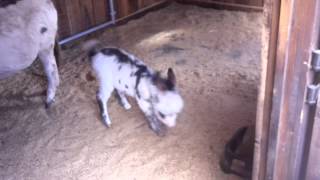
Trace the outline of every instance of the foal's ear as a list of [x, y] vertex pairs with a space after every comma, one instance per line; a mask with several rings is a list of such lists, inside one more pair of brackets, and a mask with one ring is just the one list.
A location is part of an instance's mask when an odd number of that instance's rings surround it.
[[174, 73], [172, 69], [173, 68], [169, 68], [167, 74], [168, 81], [172, 83], [172, 85], [176, 85], [176, 78]]
[[156, 87], [162, 91], [168, 90], [167, 89], [166, 84], [163, 78], [161, 78], [161, 76], [160, 72], [155, 72], [157, 73], [153, 76], [152, 80], [153, 82], [156, 86]]

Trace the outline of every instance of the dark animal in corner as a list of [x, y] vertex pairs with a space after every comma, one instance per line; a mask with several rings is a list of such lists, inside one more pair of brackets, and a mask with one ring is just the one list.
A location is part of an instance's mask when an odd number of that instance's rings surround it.
[[5, 0], [0, 2], [0, 42], [0, 79], [2, 79], [12, 75], [30, 66], [37, 57], [41, 60], [48, 80], [47, 96], [46, 103], [47, 108], [54, 101], [57, 87], [59, 84], [59, 79], [54, 50], [57, 45], [55, 42], [57, 31], [57, 12], [51, 0], [17, 0], [9, 1]]
[[143, 62], [133, 55], [119, 48], [109, 48], [103, 47], [98, 41], [90, 41], [85, 44], [84, 48], [89, 52], [89, 56], [91, 61], [92, 67], [95, 72], [100, 84], [99, 90], [97, 94], [97, 98], [101, 111], [101, 115], [104, 122], [108, 127], [111, 125], [111, 121], [107, 111], [107, 102], [112, 92], [115, 91], [123, 107], [128, 110], [131, 106], [125, 96], [128, 95], [135, 98], [140, 108], [144, 113], [148, 121], [150, 128], [159, 136], [165, 135], [166, 127], [175, 127], [177, 115], [182, 111], [183, 105], [183, 100], [177, 89], [175, 75], [171, 67], [168, 71], [167, 78], [160, 77], [160, 73], [154, 71], [145, 65]]
[[[237, 130], [235, 134], [232, 137], [227, 143], [225, 146], [224, 152], [220, 160], [220, 166], [222, 170], [226, 173], [231, 173], [237, 175], [246, 179], [251, 179], [253, 161], [254, 149], [254, 139], [255, 131], [254, 126], [250, 126], [248, 127], [243, 127]], [[237, 160], [240, 163], [236, 163]]]

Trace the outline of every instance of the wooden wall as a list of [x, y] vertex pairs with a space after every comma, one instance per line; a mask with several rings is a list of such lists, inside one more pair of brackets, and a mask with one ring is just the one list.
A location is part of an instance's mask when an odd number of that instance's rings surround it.
[[[109, 0], [51, 0], [55, 3], [59, 16], [59, 38], [60, 40], [88, 29], [91, 27], [110, 21], [109, 6]], [[177, 2], [182, 3], [191, 3], [205, 6], [206, 7], [210, 7], [226, 9], [247, 10], [262, 10], [264, 0], [176, 0]], [[161, 3], [173, 1], [174, 0], [114, 0], [116, 15], [116, 20], [122, 19], [140, 10], [148, 8]]]
[[249, 10], [257, 11], [261, 11], [263, 10], [264, 0], [176, 0], [177, 2], [182, 3], [194, 4], [199, 5], [205, 7], [211, 7], [219, 9], [242, 10], [246, 10], [245, 11]]
[[[59, 16], [59, 38], [62, 39], [74, 34], [81, 32], [93, 26], [101, 24], [105, 22], [110, 21], [109, 9], [109, 5], [108, 0], [53, 0], [56, 6]], [[162, 0], [114, 0], [116, 15], [117, 19], [125, 17], [141, 9], [164, 1]]]
[[153, 4], [161, 2], [161, 0], [115, 0], [115, 6], [117, 13], [117, 18], [122, 18], [132, 14], [133, 13], [143, 8], [147, 8], [148, 6], [152, 6]]

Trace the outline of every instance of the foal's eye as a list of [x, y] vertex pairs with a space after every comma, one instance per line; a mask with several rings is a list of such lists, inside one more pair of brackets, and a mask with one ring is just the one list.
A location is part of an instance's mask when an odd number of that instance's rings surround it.
[[165, 118], [165, 115], [163, 113], [159, 112], [159, 115], [162, 117], [160, 118]]

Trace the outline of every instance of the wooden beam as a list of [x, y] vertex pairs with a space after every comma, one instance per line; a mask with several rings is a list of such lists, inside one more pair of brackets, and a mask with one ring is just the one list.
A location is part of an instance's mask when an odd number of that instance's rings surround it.
[[280, 19], [278, 33], [278, 44], [276, 53], [275, 76], [273, 95], [272, 110], [269, 129], [266, 178], [276, 180], [299, 180], [302, 178], [303, 162], [303, 156], [305, 152], [307, 132], [307, 128], [309, 117], [308, 117], [310, 109], [305, 103], [306, 86], [310, 81], [308, 76], [309, 72], [308, 63], [309, 65], [311, 51], [314, 46], [314, 38], [319, 34], [315, 30], [314, 24], [318, 24], [319, 18], [315, 15], [318, 8], [316, 5], [316, 0], [287, 0], [281, 1], [280, 14]]
[[[304, 154], [305, 159], [303, 159], [304, 164], [302, 165], [306, 168], [303, 171], [302, 177], [305, 179], [310, 180], [316, 180], [320, 179], [320, 170], [319, 172], [320, 164], [320, 145], [319, 141], [320, 137], [320, 99], [318, 96], [318, 101], [316, 106], [314, 110], [314, 120], [312, 116], [310, 118], [312, 123], [309, 123], [308, 128], [308, 132], [310, 132], [310, 135], [307, 135], [308, 140], [309, 140], [306, 145], [307, 150]], [[320, 49], [320, 33], [319, 35], [320, 27], [320, 20], [318, 20], [314, 22], [313, 26], [313, 30], [312, 35], [313, 33], [312, 45], [312, 49], [317, 50], [315, 49]], [[313, 84], [319, 84], [320, 82], [320, 73], [314, 73], [310, 78], [310, 82], [313, 82]], [[315, 17], [319, 17], [320, 15], [320, 3], [318, 0], [315, 6], [317, 10], [315, 13]]]
[[53, 0], [53, 4], [54, 3], [56, 8], [58, 12], [58, 32], [59, 38], [64, 38], [71, 34], [70, 23], [70, 19], [67, 10], [66, 6], [66, 2], [63, 0]]
[[273, 91], [274, 77], [277, 45], [278, 33], [279, 22], [280, 8], [280, 0], [265, 0], [264, 11], [263, 19], [264, 23], [262, 31], [262, 42], [261, 65], [262, 69], [261, 76], [258, 99], [257, 108], [256, 129], [254, 157], [254, 162], [252, 180], [263, 180], [266, 174], [267, 156], [267, 151], [269, 131], [269, 123], [271, 114]]
[[169, 0], [157, 0], [157, 2], [150, 5], [146, 7], [140, 9], [135, 12], [128, 15], [124, 17], [120, 18], [116, 20], [116, 25], [122, 25], [133, 19], [135, 19], [139, 18], [149, 12], [157, 10], [165, 7], [169, 5], [172, 2]]
[[263, 11], [263, 5], [259, 6], [255, 5], [251, 5], [242, 3], [226, 2], [222, 2], [218, 0], [180, 0], [176, 0], [176, 2], [184, 4], [190, 4], [200, 6], [206, 8], [212, 8], [226, 10], [233, 10], [252, 11]]
[[319, 171], [320, 163], [320, 145], [319, 141], [320, 137], [320, 99], [319, 97], [317, 104], [317, 108], [315, 115], [315, 119], [313, 124], [311, 140], [311, 143], [309, 155], [307, 159], [308, 162], [307, 163], [305, 175], [305, 179], [308, 180], [319, 180], [320, 178], [320, 169]]
[[92, 0], [93, 5], [94, 21], [94, 22], [96, 25], [101, 24], [105, 22], [110, 20], [109, 11], [109, 6], [106, 0], [100, 1], [102, 0]]

